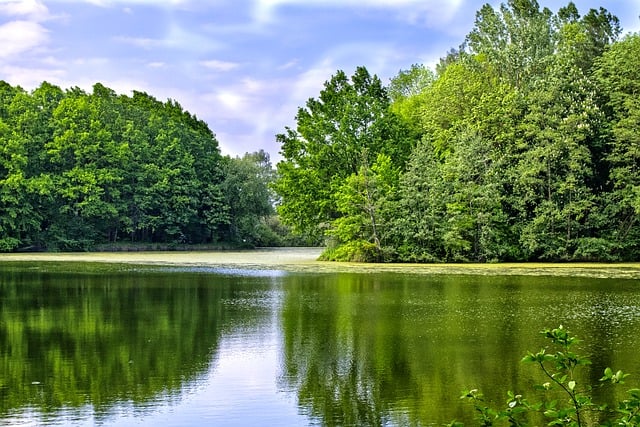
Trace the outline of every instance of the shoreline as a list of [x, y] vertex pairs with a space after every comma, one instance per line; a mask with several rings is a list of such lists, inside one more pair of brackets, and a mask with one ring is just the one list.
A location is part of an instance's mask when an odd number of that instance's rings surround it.
[[184, 267], [208, 267], [254, 269], [272, 269], [290, 272], [327, 273], [388, 273], [434, 275], [486, 275], [509, 276], [522, 275], [592, 277], [629, 279], [640, 279], [640, 263], [519, 263], [469, 264], [379, 264], [318, 261], [322, 248], [264, 248], [266, 249], [236, 250], [108, 252], [10, 253], [0, 255], [0, 267], [5, 263], [94, 263], [151, 266]]

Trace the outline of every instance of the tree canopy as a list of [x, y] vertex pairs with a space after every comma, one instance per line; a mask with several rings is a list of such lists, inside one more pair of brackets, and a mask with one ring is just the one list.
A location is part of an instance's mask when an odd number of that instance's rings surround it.
[[[337, 90], [349, 87], [342, 71], [325, 85], [319, 100], [310, 100], [297, 116], [298, 128], [279, 137], [283, 148], [276, 189], [283, 200], [279, 208], [283, 219], [301, 231], [323, 232], [328, 246], [325, 258], [346, 260], [431, 261], [508, 261], [637, 260], [640, 255], [640, 213], [639, 136], [640, 35], [633, 34], [620, 38], [619, 20], [604, 8], [592, 9], [583, 16], [572, 2], [554, 12], [532, 0], [510, 0], [496, 8], [487, 4], [477, 12], [475, 24], [460, 47], [447, 53], [434, 72], [419, 63], [399, 72], [388, 85], [389, 100], [369, 109], [368, 117], [375, 113], [390, 131], [370, 145], [361, 143], [364, 132], [351, 123], [364, 123], [360, 117], [337, 112], [360, 112], [359, 105], [369, 105], [371, 91]], [[354, 84], [365, 69], [359, 68], [353, 80]]]
[[365, 67], [359, 67], [350, 79], [340, 70], [326, 83], [318, 98], [309, 99], [305, 108], [300, 108], [296, 117], [297, 129], [288, 129], [276, 137], [282, 145], [283, 160], [277, 164], [277, 179], [275, 188], [281, 199], [277, 209], [283, 220], [293, 226], [294, 230], [317, 241], [332, 226], [332, 222], [342, 217], [339, 201], [342, 187], [347, 180], [368, 170], [380, 155], [385, 155], [395, 164], [404, 164], [413, 143], [407, 128], [396, 114], [390, 111], [390, 99], [386, 89], [378, 77], [370, 75]]
[[[248, 222], [267, 223], [265, 218], [273, 215], [272, 198], [269, 188], [271, 164], [267, 153], [247, 154], [242, 160], [222, 156], [215, 136], [205, 123], [186, 111], [175, 101], [160, 102], [146, 93], [134, 92], [132, 96], [119, 95], [97, 82], [90, 94], [76, 87], [64, 90], [45, 82], [31, 93], [0, 81], [0, 251], [32, 249], [67, 250], [89, 249], [99, 243], [159, 243], [170, 245], [191, 243], [260, 244], [264, 241], [265, 226], [259, 231], [240, 225]], [[270, 233], [269, 244], [277, 244], [278, 238]]]

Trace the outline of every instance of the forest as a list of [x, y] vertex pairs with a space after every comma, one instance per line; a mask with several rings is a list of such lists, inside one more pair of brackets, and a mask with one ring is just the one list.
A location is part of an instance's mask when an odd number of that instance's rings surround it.
[[325, 246], [323, 260], [393, 262], [614, 261], [639, 260], [640, 256], [640, 34], [623, 34], [618, 19], [604, 8], [591, 9], [583, 16], [572, 2], [554, 12], [532, 0], [509, 0], [496, 8], [486, 4], [476, 13], [475, 24], [460, 46], [445, 53], [434, 69], [417, 63], [401, 71], [386, 84], [361, 65], [350, 77], [340, 69], [324, 84], [324, 89], [296, 112], [294, 125], [276, 136], [282, 158], [273, 169], [268, 153], [260, 151], [239, 157], [223, 156], [210, 127], [172, 100], [162, 102], [141, 91], [126, 97], [96, 82], [91, 93], [76, 87], [64, 90], [45, 81], [31, 93], [0, 80], [0, 251], [45, 250], [90, 250], [105, 244], [160, 245], [267, 246], [305, 244]]
[[446, 53], [434, 70], [419, 63], [399, 72], [387, 86], [361, 66], [351, 77], [339, 70], [326, 84], [320, 94], [297, 111], [295, 128], [287, 128], [277, 137], [282, 149], [274, 187], [280, 198], [277, 208], [280, 218], [298, 234], [326, 244], [324, 260], [391, 262], [632, 261], [640, 257], [640, 34], [622, 34], [618, 18], [603, 8], [592, 9], [582, 16], [572, 2], [554, 12], [532, 0], [510, 0], [496, 8], [487, 4], [476, 13], [475, 24], [459, 47]]
[[208, 244], [214, 247], [264, 246], [285, 244], [286, 231], [275, 218], [272, 192], [267, 188], [274, 172], [268, 154], [261, 151], [234, 158], [221, 155], [215, 136], [205, 123], [186, 111], [175, 101], [160, 102], [146, 93], [134, 92], [132, 96], [119, 95], [97, 82], [90, 94], [76, 87], [65, 91], [45, 81], [31, 93], [0, 80], [0, 251], [35, 250], [64, 251], [96, 249], [100, 245], [131, 245], [135, 248], [174, 248], [178, 245]]

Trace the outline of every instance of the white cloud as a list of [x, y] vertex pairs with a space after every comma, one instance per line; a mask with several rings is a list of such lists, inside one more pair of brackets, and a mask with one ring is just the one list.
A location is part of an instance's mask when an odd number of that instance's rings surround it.
[[240, 65], [239, 63], [217, 60], [208, 60], [206, 61], [201, 61], [200, 64], [204, 67], [216, 71], [225, 72], [230, 71], [239, 67]]
[[58, 68], [43, 68], [25, 67], [6, 65], [8, 66], [0, 66], [0, 73], [3, 77], [3, 79], [14, 85], [20, 86], [26, 89], [32, 89], [37, 87], [45, 80], [53, 84], [59, 85], [63, 85], [66, 73], [65, 70]]
[[163, 37], [159, 38], [130, 37], [128, 36], [117, 36], [113, 38], [115, 41], [146, 49], [166, 48], [173, 49], [184, 52], [191, 52], [202, 53], [220, 49], [223, 45], [216, 41], [201, 35], [195, 32], [189, 31], [174, 23], [171, 23]]
[[232, 117], [245, 112], [245, 107], [248, 105], [247, 98], [241, 94], [234, 91], [228, 90], [222, 90], [217, 92], [214, 96], [217, 101], [227, 110], [226, 114], [223, 113], [223, 115], [229, 115], [230, 111]]
[[0, 2], [0, 14], [11, 16], [29, 17], [31, 20], [40, 21], [46, 20], [49, 16], [49, 12], [46, 6], [41, 2], [37, 0], [4, 0]]
[[[296, 75], [269, 79], [261, 79], [246, 77], [240, 79], [222, 89], [204, 96], [202, 101], [209, 106], [205, 110], [215, 111], [215, 116], [210, 121], [213, 130], [216, 134], [224, 152], [238, 155], [263, 148], [270, 152], [274, 161], [279, 161], [278, 148], [275, 139], [275, 135], [284, 131], [285, 126], [295, 126], [295, 116], [298, 108], [304, 106], [309, 97], [317, 97], [324, 84], [336, 70], [334, 63], [329, 59], [322, 61], [312, 68]], [[219, 132], [218, 129], [229, 129], [229, 122], [243, 129], [232, 134], [228, 132]]]
[[272, 20], [275, 11], [281, 6], [311, 7], [334, 8], [382, 9], [394, 11], [401, 18], [413, 24], [423, 24], [428, 26], [443, 27], [455, 16], [463, 4], [463, 0], [451, 0], [444, 2], [437, 0], [255, 0], [253, 14], [256, 21], [265, 22]]
[[47, 30], [43, 26], [38, 23], [29, 21], [18, 20], [9, 22], [0, 26], [0, 54], [0, 58], [9, 58], [24, 54], [42, 45], [47, 42], [48, 38]]

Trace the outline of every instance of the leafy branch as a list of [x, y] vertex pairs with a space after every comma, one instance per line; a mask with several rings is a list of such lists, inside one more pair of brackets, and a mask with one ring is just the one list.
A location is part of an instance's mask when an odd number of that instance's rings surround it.
[[[545, 393], [555, 388], [567, 398], [564, 404], [555, 399], [545, 399], [539, 402], [530, 403], [524, 396], [508, 391], [507, 408], [500, 410], [492, 409], [487, 405], [481, 392], [476, 389], [464, 392], [461, 398], [470, 401], [478, 414], [477, 418], [480, 426], [492, 426], [496, 423], [506, 423], [510, 426], [529, 426], [534, 414], [540, 413], [549, 420], [547, 426], [564, 426], [579, 427], [591, 425], [595, 422], [585, 415], [587, 411], [594, 413], [599, 425], [608, 426], [640, 426], [640, 389], [630, 389], [627, 393], [629, 397], [617, 403], [617, 407], [613, 410], [605, 404], [599, 405], [595, 404], [591, 395], [592, 387], [588, 385], [579, 387], [575, 372], [578, 367], [592, 364], [588, 358], [574, 353], [570, 348], [580, 341], [562, 326], [554, 329], [547, 329], [541, 332], [558, 349], [553, 354], [542, 348], [538, 353], [529, 352], [522, 360], [523, 363], [536, 363], [548, 381], [535, 387]], [[620, 370], [615, 372], [608, 366], [599, 382], [617, 385], [622, 384], [629, 375]], [[454, 421], [448, 425], [459, 427], [461, 423]]]

